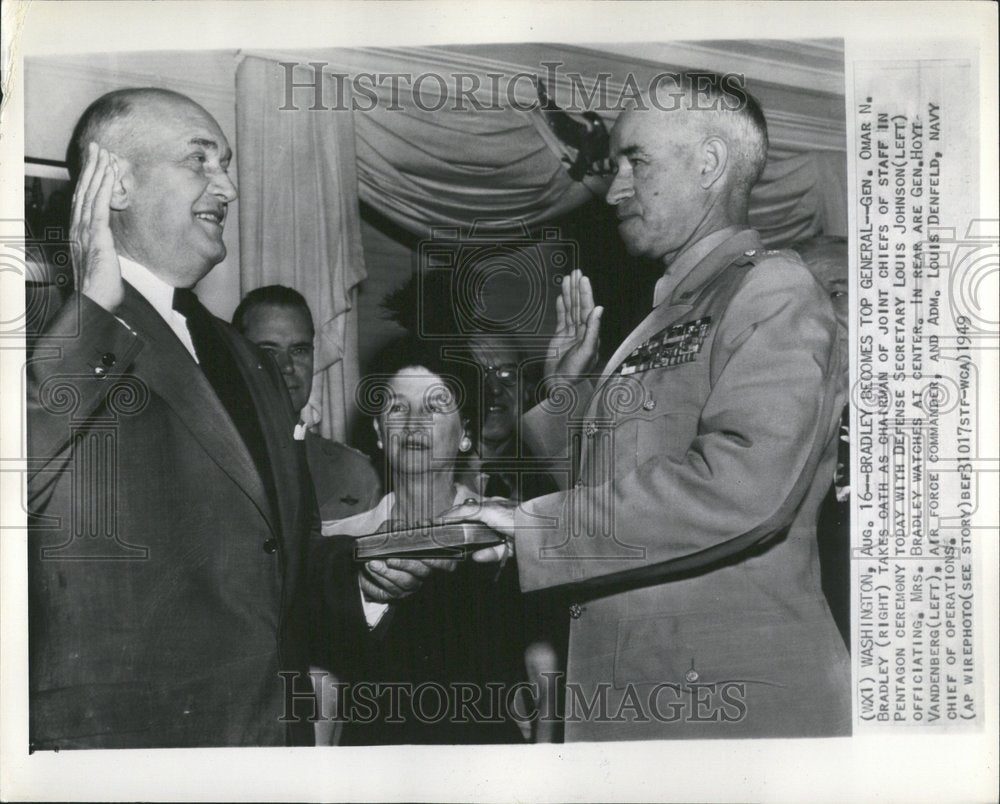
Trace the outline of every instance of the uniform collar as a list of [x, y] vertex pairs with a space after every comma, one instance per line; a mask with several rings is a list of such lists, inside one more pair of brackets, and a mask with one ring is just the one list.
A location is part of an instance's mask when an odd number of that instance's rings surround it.
[[682, 251], [666, 269], [663, 275], [657, 282], [654, 291], [653, 308], [657, 307], [665, 301], [669, 301], [673, 293], [697, 265], [715, 249], [741, 231], [740, 227], [734, 225], [717, 230], [702, 238]]

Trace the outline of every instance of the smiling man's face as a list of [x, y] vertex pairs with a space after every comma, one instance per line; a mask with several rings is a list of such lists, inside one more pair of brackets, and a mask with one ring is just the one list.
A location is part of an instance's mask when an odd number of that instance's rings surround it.
[[157, 98], [138, 102], [128, 121], [131, 132], [127, 154], [118, 154], [123, 193], [112, 218], [116, 244], [123, 254], [144, 265], [169, 284], [178, 287], [192, 287], [226, 256], [223, 231], [228, 205], [237, 198], [236, 188], [228, 174], [231, 151], [227, 140], [215, 120], [197, 104], [186, 100]]

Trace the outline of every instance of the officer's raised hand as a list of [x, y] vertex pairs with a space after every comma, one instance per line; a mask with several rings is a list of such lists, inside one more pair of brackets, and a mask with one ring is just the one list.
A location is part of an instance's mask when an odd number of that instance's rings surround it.
[[591, 371], [596, 364], [599, 344], [599, 328], [603, 307], [595, 306], [589, 279], [576, 269], [563, 279], [560, 295], [556, 301], [557, 325], [549, 349], [545, 364], [545, 382], [550, 382], [557, 377], [575, 378]]

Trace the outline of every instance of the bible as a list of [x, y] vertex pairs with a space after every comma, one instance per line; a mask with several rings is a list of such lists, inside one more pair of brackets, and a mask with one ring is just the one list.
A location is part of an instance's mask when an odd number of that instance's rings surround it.
[[504, 537], [484, 524], [476, 522], [463, 522], [431, 525], [379, 532], [355, 538], [355, 559], [360, 560], [382, 559], [391, 557], [410, 558], [461, 558], [474, 551], [503, 543]]

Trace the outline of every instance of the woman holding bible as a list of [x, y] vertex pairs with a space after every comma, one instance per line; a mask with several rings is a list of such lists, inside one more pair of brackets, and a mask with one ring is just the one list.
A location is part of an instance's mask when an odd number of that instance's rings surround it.
[[[356, 665], [355, 677], [348, 680], [341, 691], [342, 745], [421, 743], [494, 743], [523, 742], [530, 731], [529, 723], [531, 699], [524, 687], [522, 602], [513, 566], [497, 573], [496, 567], [461, 561], [454, 573], [437, 573], [416, 596], [390, 605]], [[359, 536], [426, 525], [457, 504], [480, 498], [456, 478], [456, 470], [472, 451], [477, 423], [479, 379], [471, 364], [438, 358], [435, 347], [424, 349], [415, 338], [396, 341], [380, 353], [375, 369], [362, 384], [360, 404], [372, 413], [378, 444], [385, 458], [387, 495], [371, 510], [340, 521], [323, 522], [323, 533]]]

